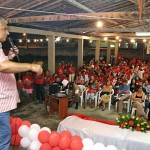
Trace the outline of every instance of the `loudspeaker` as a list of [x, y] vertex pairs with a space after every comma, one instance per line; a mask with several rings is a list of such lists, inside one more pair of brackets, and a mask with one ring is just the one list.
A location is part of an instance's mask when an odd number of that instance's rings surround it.
[[50, 84], [49, 87], [49, 95], [55, 94], [59, 92], [59, 85], [56, 83], [52, 83], [54, 84]]

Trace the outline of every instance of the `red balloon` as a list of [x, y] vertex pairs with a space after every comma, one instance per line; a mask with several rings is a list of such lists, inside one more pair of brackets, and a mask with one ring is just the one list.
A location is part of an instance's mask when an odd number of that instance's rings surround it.
[[10, 141], [11, 145], [18, 147], [20, 144], [20, 140], [21, 142], [22, 137], [19, 136], [19, 134], [16, 134], [12, 135], [11, 139], [11, 143]]
[[17, 125], [21, 126], [22, 120], [23, 119], [17, 118], [13, 118], [11, 125], [12, 124], [19, 124]]
[[82, 141], [76, 140], [75, 141], [71, 141], [71, 142], [70, 146], [71, 150], [82, 150], [83, 146]]
[[16, 123], [17, 124], [13, 124], [9, 125], [11, 126], [11, 130], [12, 136], [14, 134], [18, 134], [18, 130], [20, 126], [20, 125]]
[[69, 131], [65, 130], [61, 132], [60, 135], [61, 137], [66, 136], [68, 136], [70, 139], [72, 137], [71, 133]]
[[55, 131], [51, 132], [51, 133], [49, 137], [49, 144], [53, 147], [54, 147], [58, 146], [60, 138], [60, 137], [59, 133]]
[[21, 126], [22, 121], [23, 122], [21, 118], [16, 118], [16, 122]]
[[22, 122], [21, 125], [27, 125], [29, 128], [31, 125], [32, 124], [28, 121], [26, 120]]
[[70, 148], [70, 144], [71, 140], [68, 136], [64, 136], [60, 138], [59, 142], [59, 146], [61, 149], [65, 149]]
[[53, 150], [62, 150], [57, 146], [53, 148], [51, 149]]
[[77, 135], [75, 135], [71, 137], [71, 141], [73, 141], [77, 140], [82, 141], [81, 137]]
[[45, 143], [41, 145], [40, 150], [52, 150], [52, 147], [47, 143]]
[[13, 122], [13, 118], [14, 119], [11, 115], [10, 118], [10, 124], [14, 123]]
[[38, 134], [38, 138], [40, 142], [44, 144], [44, 143], [48, 143], [49, 141], [50, 133], [47, 131], [42, 131]]

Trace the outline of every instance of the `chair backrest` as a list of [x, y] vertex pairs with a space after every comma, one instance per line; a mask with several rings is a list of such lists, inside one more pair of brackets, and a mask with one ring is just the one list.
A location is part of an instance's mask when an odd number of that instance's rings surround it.
[[85, 91], [85, 86], [83, 85], [78, 85], [82, 91]]

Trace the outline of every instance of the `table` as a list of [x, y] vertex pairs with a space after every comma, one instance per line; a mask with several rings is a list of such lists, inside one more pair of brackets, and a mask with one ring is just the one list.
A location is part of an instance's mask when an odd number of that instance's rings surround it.
[[58, 117], [61, 119], [63, 119], [68, 116], [68, 97], [62, 97], [50, 96], [49, 99], [50, 100], [49, 103], [50, 108], [49, 113], [51, 114], [58, 113]]
[[117, 126], [101, 123], [94, 121], [85, 120], [80, 118], [76, 116], [69, 116], [59, 123], [59, 125], [57, 130], [58, 132], [62, 132], [64, 130], [69, 130], [72, 134], [73, 135], [79, 135], [82, 139], [87, 138], [91, 138], [94, 142], [95, 143], [99, 142], [104, 144], [105, 146], [112, 145], [116, 146], [118, 149], [119, 150], [125, 149], [128, 150], [150, 150], [150, 132], [145, 133], [134, 131], [133, 132], [128, 129], [122, 129]]

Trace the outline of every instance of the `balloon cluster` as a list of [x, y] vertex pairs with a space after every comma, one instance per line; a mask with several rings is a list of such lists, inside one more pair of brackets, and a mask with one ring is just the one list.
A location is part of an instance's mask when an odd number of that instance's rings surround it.
[[20, 146], [21, 147], [27, 150], [117, 150], [116, 146], [110, 145], [106, 147], [102, 143], [98, 143], [94, 144], [94, 143], [91, 139], [87, 138], [83, 139], [83, 140], [77, 135], [72, 136], [70, 132], [66, 130], [65, 130], [60, 133], [59, 133], [56, 131], [51, 132], [51, 131], [48, 127], [44, 127], [42, 128], [37, 124], [31, 124], [29, 121], [20, 119], [21, 118], [16, 118], [10, 117], [10, 122], [12, 135], [11, 140], [11, 145], [18, 147]]
[[12, 118], [11, 116], [10, 120], [12, 133], [11, 144], [12, 145], [17, 147], [20, 146], [25, 149], [28, 150], [82, 150], [83, 146], [82, 139], [78, 136], [76, 135], [72, 136], [70, 132], [66, 130], [67, 131], [61, 131], [63, 132], [59, 133], [56, 131], [51, 132], [51, 130], [50, 129], [46, 127], [40, 128], [41, 127], [37, 124], [32, 124], [28, 121], [23, 121], [19, 118]]
[[117, 149], [114, 145], [110, 145], [106, 147], [105, 146], [104, 144], [100, 143], [98, 143], [94, 144], [94, 143], [91, 139], [87, 138], [86, 138], [82, 140], [83, 145], [83, 149], [81, 150], [117, 150]]

